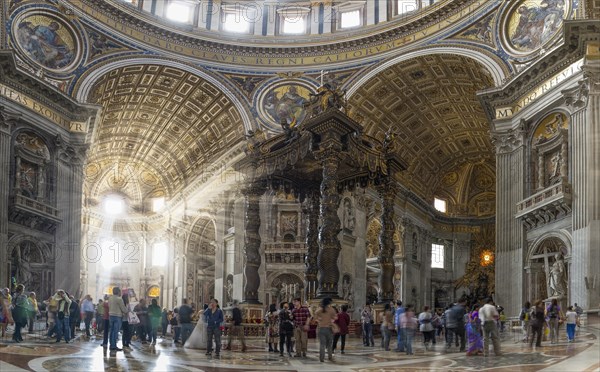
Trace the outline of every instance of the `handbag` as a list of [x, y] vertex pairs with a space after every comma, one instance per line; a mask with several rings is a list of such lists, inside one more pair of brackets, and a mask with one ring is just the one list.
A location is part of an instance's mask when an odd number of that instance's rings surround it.
[[338, 324], [334, 323], [332, 323], [332, 330], [334, 334], [339, 334], [340, 332], [340, 328]]
[[135, 325], [140, 323], [139, 317], [135, 313], [131, 312], [129, 313], [128, 314], [128, 323], [131, 325]]

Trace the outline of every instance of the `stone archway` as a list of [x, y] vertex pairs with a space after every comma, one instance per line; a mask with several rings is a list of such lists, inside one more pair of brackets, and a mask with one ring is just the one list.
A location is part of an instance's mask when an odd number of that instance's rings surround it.
[[[530, 301], [543, 300], [556, 297], [561, 302], [568, 303], [568, 288], [569, 268], [568, 262], [570, 261], [569, 248], [568, 244], [560, 237], [555, 234], [540, 237], [532, 246], [525, 269], [527, 274], [527, 287], [528, 298]], [[557, 284], [560, 287], [558, 295], [556, 288]]]
[[12, 247], [9, 251], [9, 270], [11, 277], [15, 278], [17, 284], [24, 284], [26, 292], [35, 292], [39, 299], [46, 299], [52, 294], [54, 289], [55, 273], [53, 262], [48, 247], [35, 243], [36, 238], [23, 236], [10, 243]]
[[273, 277], [268, 287], [271, 288], [270, 297], [271, 295], [270, 303], [274, 303], [278, 304], [284, 301], [290, 302], [295, 298], [303, 298], [304, 282], [300, 276], [288, 273], [283, 273]]
[[[194, 221], [187, 239], [185, 251], [187, 260], [186, 297], [191, 299], [194, 303], [209, 303], [211, 298], [216, 295], [214, 286], [215, 272], [216, 232], [216, 228], [214, 219], [207, 215], [202, 215]], [[226, 306], [231, 299], [227, 300], [224, 292], [222, 297], [217, 297], [223, 301], [221, 306]], [[221, 289], [225, 290], [225, 282]]]

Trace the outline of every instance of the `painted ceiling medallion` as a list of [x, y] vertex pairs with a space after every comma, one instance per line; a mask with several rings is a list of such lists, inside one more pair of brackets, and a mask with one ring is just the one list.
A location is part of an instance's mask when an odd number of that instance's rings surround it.
[[266, 89], [260, 97], [258, 101], [258, 111], [263, 119], [267, 122], [269, 128], [277, 131], [281, 131], [281, 124], [284, 120], [291, 128], [299, 124], [305, 119], [307, 112], [306, 105], [309, 101], [312, 89], [305, 85], [295, 82], [286, 82], [272, 86]]
[[504, 23], [505, 37], [506, 48], [513, 54], [518, 55], [527, 55], [541, 48], [555, 38], [563, 25], [563, 20], [570, 14], [570, 3], [563, 0], [523, 0], [525, 1], [516, 2], [514, 7], [509, 11]]
[[66, 22], [53, 14], [44, 12], [26, 13], [15, 20], [12, 29], [17, 48], [26, 57], [30, 60], [46, 69], [56, 72], [64, 72], [72, 70], [80, 59], [79, 56], [80, 44], [73, 28]]

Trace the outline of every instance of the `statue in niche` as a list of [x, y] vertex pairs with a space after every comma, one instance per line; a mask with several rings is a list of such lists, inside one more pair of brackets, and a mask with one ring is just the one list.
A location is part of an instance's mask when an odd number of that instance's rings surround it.
[[230, 277], [228, 277], [225, 286], [225, 299], [224, 303], [227, 304], [231, 303], [233, 300], [233, 279]]
[[354, 230], [355, 224], [355, 217], [354, 215], [351, 201], [347, 198], [345, 198], [343, 204], [343, 229], [347, 231], [351, 232]]
[[349, 301], [351, 297], [352, 291], [352, 282], [351, 278], [349, 274], [345, 274], [343, 277], [342, 284], [342, 298]]
[[19, 187], [22, 194], [28, 197], [33, 198], [35, 197], [35, 182], [36, 170], [34, 166], [26, 163], [22, 162], [18, 171], [19, 173]]
[[416, 232], [414, 233], [413, 234], [413, 239], [412, 256], [413, 260], [417, 260], [418, 258], [418, 236]]
[[551, 158], [550, 160], [551, 164], [551, 173], [550, 177], [553, 178], [560, 176], [560, 167], [562, 162], [562, 158], [560, 152], [556, 152]]
[[559, 252], [555, 256], [555, 260], [553, 264], [549, 269], [548, 278], [548, 293], [550, 298], [564, 298], [567, 293], [567, 285], [565, 269], [564, 261]]
[[13, 263], [15, 270], [15, 277], [19, 284], [23, 284], [27, 288], [31, 284], [31, 280], [32, 276], [31, 269], [30, 260], [32, 252], [32, 242], [29, 241], [25, 241], [15, 248], [13, 252]]

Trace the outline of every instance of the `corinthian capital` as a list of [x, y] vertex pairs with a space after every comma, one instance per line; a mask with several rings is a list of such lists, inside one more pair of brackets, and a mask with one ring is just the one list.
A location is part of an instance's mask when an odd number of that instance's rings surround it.
[[514, 151], [524, 144], [524, 136], [525, 132], [522, 128], [522, 126], [519, 128], [504, 132], [491, 132], [491, 141], [496, 147], [496, 153], [508, 153]]
[[563, 91], [561, 92], [565, 99], [565, 104], [569, 107], [574, 111], [584, 108], [587, 106], [588, 97], [589, 93], [589, 86], [588, 79], [584, 79], [579, 81], [577, 86]]
[[596, 94], [600, 94], [600, 62], [596, 61], [588, 62], [582, 66], [583, 73], [584, 77], [584, 81], [588, 84], [589, 93]]
[[19, 115], [15, 113], [9, 112], [4, 106], [0, 106], [0, 130], [4, 131], [5, 132], [10, 133], [11, 127], [14, 122], [18, 119]]

